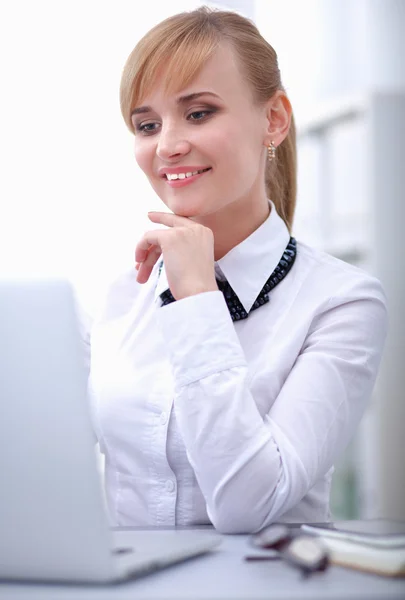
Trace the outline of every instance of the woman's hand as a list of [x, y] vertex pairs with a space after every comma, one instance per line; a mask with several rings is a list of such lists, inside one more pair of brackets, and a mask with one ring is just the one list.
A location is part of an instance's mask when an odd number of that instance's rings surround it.
[[165, 225], [170, 229], [162, 229], [147, 231], [136, 247], [135, 253], [136, 267], [138, 271], [137, 279], [138, 283], [144, 283], [148, 280], [154, 265], [162, 253], [169, 286], [172, 294], [176, 300], [207, 291], [217, 291], [218, 287], [216, 283], [214, 264], [214, 238], [211, 230], [187, 218], [169, 213], [157, 212], [151, 212], [147, 215], [152, 222]]

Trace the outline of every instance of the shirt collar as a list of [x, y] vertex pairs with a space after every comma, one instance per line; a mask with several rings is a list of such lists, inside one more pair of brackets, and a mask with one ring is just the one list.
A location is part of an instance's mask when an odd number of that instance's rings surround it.
[[[249, 312], [259, 293], [279, 262], [290, 238], [288, 228], [277, 212], [273, 202], [269, 201], [271, 208], [270, 214], [264, 223], [247, 238], [228, 252], [225, 256], [218, 260], [215, 264], [217, 274], [222, 272], [240, 300], [245, 310]], [[164, 267], [163, 265], [155, 290], [155, 300], [169, 287]], [[162, 262], [158, 262], [158, 270]]]

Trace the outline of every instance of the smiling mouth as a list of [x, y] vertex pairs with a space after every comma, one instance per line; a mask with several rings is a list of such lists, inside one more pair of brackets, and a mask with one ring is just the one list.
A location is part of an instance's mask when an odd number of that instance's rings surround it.
[[204, 173], [210, 170], [212, 168], [209, 168], [211, 167], [207, 168], [191, 172], [180, 173], [176, 174], [165, 174], [165, 178], [169, 181], [183, 180], [191, 177], [197, 175]]

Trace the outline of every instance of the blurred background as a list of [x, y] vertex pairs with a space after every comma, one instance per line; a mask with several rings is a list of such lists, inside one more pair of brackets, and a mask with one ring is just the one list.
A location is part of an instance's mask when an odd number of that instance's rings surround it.
[[331, 507], [336, 518], [389, 516], [405, 519], [405, 369], [402, 364], [405, 348], [405, 255], [401, 240], [405, 210], [405, 0], [232, 0], [220, 2], [198, 2], [193, 0], [149, 1], [143, 5], [133, 0], [48, 0], [0, 2], [0, 159], [0, 277], [56, 275], [72, 279], [83, 307], [92, 315], [111, 278], [133, 266], [134, 244], [149, 226], [146, 211], [162, 207], [133, 158], [133, 140], [119, 113], [118, 91], [123, 63], [138, 40], [150, 27], [167, 16], [203, 4], [235, 10], [253, 19], [278, 53], [283, 82], [293, 105], [298, 126], [299, 188], [294, 236], [378, 276], [386, 289], [390, 313], [390, 329], [381, 370], [370, 406], [355, 439], [335, 469]]

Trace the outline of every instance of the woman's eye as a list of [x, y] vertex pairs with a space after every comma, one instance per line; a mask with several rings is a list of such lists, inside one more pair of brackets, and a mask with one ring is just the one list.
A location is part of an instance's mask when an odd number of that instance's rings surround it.
[[203, 120], [208, 116], [214, 112], [211, 110], [200, 110], [198, 111], [194, 111], [188, 115], [188, 119], [192, 121], [199, 121]]
[[155, 122], [151, 122], [149, 123], [141, 123], [136, 125], [136, 131], [144, 134], [147, 135], [154, 134], [157, 129], [159, 125], [159, 124]]

